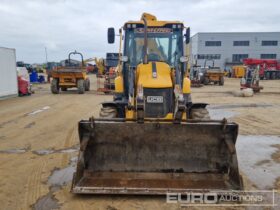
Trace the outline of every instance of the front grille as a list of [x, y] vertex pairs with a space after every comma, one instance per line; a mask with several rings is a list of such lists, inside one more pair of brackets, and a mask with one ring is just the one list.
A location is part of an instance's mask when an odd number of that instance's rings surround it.
[[[168, 113], [172, 112], [172, 104], [173, 92], [172, 88], [160, 88], [156, 89], [152, 88], [144, 88], [145, 106], [145, 117], [150, 118], [161, 118], [165, 117]], [[153, 98], [155, 99], [160, 98], [160, 100], [148, 101], [147, 99], [149, 98]]]

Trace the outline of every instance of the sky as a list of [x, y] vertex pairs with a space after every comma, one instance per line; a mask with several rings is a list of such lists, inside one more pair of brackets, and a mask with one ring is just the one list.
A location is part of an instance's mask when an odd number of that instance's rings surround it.
[[106, 52], [118, 52], [118, 42], [112, 45], [107, 43], [107, 27], [113, 27], [118, 30], [127, 20], [139, 20], [143, 11], [156, 15], [159, 20], [178, 20], [184, 22], [185, 26], [190, 26], [192, 35], [198, 32], [259, 32], [280, 31], [280, 0], [163, 0], [52, 0], [0, 0], [0, 47], [16, 48], [17, 61], [23, 61], [27, 63], [41, 63], [46, 61], [45, 47], [47, 49], [48, 61], [59, 61], [67, 58], [69, 52], [75, 50], [82, 52], [85, 58], [100, 57], [104, 57]]

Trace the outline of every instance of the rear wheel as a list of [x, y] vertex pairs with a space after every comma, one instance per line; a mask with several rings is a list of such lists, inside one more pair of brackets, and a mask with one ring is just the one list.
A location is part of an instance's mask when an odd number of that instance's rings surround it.
[[58, 94], [59, 92], [59, 80], [56, 78], [54, 78], [51, 83], [51, 92], [54, 94]]
[[208, 85], [210, 81], [209, 78], [205, 77], [204, 80], [204, 85]]
[[271, 77], [274, 81], [276, 78], [276, 72], [272, 72]]
[[270, 78], [270, 72], [265, 72], [265, 77], [268, 81]]
[[210, 116], [208, 110], [205, 108], [199, 108], [197, 109], [192, 109], [190, 115], [191, 119], [200, 120], [210, 120]]
[[77, 82], [78, 93], [80, 94], [84, 94], [85, 90], [85, 81], [83, 79], [79, 79]]
[[221, 77], [219, 83], [220, 86], [223, 86], [224, 84], [224, 77]]
[[89, 91], [90, 89], [90, 81], [91, 80], [87, 79], [85, 81], [85, 91]]
[[102, 107], [100, 111], [99, 117], [100, 116], [102, 118], [116, 118], [117, 116], [117, 109], [114, 107]]

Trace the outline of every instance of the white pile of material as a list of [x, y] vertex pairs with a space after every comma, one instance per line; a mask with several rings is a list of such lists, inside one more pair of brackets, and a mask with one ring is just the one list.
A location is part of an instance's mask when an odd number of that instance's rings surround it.
[[17, 72], [18, 76], [19, 76], [25, 79], [26, 81], [30, 82], [30, 79], [29, 74], [26, 68], [27, 67], [17, 67]]
[[251, 97], [255, 94], [254, 93], [252, 88], [248, 88], [238, 91], [234, 91], [233, 94], [234, 96], [239, 97]]

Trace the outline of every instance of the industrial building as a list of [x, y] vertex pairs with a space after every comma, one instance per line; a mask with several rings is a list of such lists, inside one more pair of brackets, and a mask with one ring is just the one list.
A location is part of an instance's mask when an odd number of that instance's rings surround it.
[[233, 65], [237, 65], [242, 63], [242, 59], [247, 58], [275, 59], [280, 59], [280, 32], [212, 32], [210, 33], [198, 33], [194, 35], [191, 39], [190, 53], [191, 55], [191, 61], [193, 64], [196, 60], [198, 65], [204, 65], [205, 59], [211, 59], [215, 61], [215, 66], [225, 69], [229, 69]]

